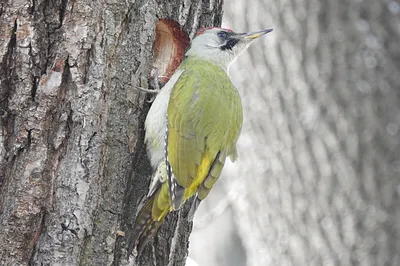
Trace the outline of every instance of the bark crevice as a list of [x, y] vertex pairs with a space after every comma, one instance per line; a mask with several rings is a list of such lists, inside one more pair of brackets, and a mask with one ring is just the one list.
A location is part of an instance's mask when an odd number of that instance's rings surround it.
[[[0, 43], [0, 72], [1, 76], [0, 105], [2, 131], [0, 137], [0, 227], [0, 260], [6, 264], [52, 265], [60, 264], [77, 265], [128, 265], [133, 263], [126, 260], [126, 237], [133, 222], [137, 205], [146, 193], [151, 172], [144, 143], [144, 128], [143, 123], [150, 105], [147, 101], [149, 97], [133, 89], [131, 84], [137, 84], [141, 75], [147, 75], [152, 67], [152, 48], [157, 17], [167, 17], [177, 20], [182, 3], [196, 6], [186, 18], [185, 30], [195, 31], [197, 25], [209, 26], [213, 19], [222, 17], [220, 8], [214, 13], [194, 1], [173, 0], [167, 3], [153, 1], [103, 2], [58, 0], [29, 1], [17, 0], [1, 6], [0, 24], [8, 28], [6, 42]], [[170, 243], [178, 217], [173, 214], [167, 221], [158, 239], [149, 245], [150, 256], [142, 259], [143, 265], [167, 265], [171, 248], [184, 249], [171, 258], [178, 265], [183, 265], [187, 254], [187, 243], [191, 228], [187, 221], [180, 219], [178, 243], [172, 247]], [[212, 2], [216, 7], [221, 2]], [[13, 17], [18, 9], [18, 18]]]

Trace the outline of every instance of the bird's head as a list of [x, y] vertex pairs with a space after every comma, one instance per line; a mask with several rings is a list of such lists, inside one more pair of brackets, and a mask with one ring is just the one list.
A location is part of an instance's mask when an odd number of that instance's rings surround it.
[[229, 67], [242, 52], [247, 49], [251, 42], [257, 38], [266, 34], [272, 31], [272, 29], [268, 29], [260, 31], [248, 33], [236, 33], [229, 29], [213, 27], [209, 28], [201, 29], [193, 40], [190, 48], [186, 53], [187, 57], [193, 56], [200, 57], [210, 61], [220, 66], [228, 72]]

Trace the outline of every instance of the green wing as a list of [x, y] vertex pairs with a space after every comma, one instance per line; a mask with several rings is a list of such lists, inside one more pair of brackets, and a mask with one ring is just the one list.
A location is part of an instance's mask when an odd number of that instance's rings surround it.
[[[177, 186], [184, 189], [184, 200], [190, 197], [197, 192], [199, 185], [203, 183], [209, 172], [218, 154], [223, 152], [225, 161], [226, 156], [236, 157], [236, 144], [242, 124], [242, 108], [239, 94], [224, 71], [219, 67], [197, 58], [185, 59], [181, 67], [184, 71], [172, 90], [167, 112], [168, 126], [168, 136], [167, 143], [168, 161], [174, 174], [170, 174], [170, 195], [174, 195]], [[182, 202], [177, 202], [174, 208], [179, 207]]]

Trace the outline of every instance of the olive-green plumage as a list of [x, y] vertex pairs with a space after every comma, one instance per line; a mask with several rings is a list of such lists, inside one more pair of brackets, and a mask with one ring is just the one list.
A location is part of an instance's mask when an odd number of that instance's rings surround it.
[[[195, 57], [189, 57], [182, 62], [179, 68], [184, 70], [172, 89], [167, 111], [168, 125], [168, 161], [178, 184], [184, 188], [184, 201], [197, 193], [199, 199], [203, 200], [219, 177], [227, 156], [231, 156], [232, 161], [236, 159], [236, 145], [242, 125], [242, 108], [240, 96], [224, 70], [220, 67], [203, 59]], [[139, 242], [142, 242], [140, 249], [147, 243], [149, 237], [154, 234], [165, 217], [172, 209], [170, 204], [168, 182], [165, 182], [153, 195], [144, 206], [138, 216], [134, 230], [135, 239], [131, 245], [139, 238]]]
[[[236, 89], [223, 69], [211, 63], [199, 58], [192, 57], [183, 62], [182, 67], [185, 71], [173, 88], [168, 107], [168, 158], [178, 183], [185, 188], [184, 200], [195, 194], [200, 184], [204, 182], [206, 177], [210, 172], [211, 166], [219, 153], [219, 162], [223, 164], [228, 155], [234, 160], [236, 156], [236, 143], [239, 136], [243, 118], [240, 97]], [[220, 171], [214, 171], [214, 175], [219, 176]]]
[[[175, 85], [172, 90], [167, 112], [168, 116], [168, 160], [178, 184], [185, 188], [184, 195], [184, 201], [194, 195], [210, 173], [211, 165], [215, 166], [210, 176], [213, 180], [218, 177], [223, 164], [228, 155], [234, 160], [236, 156], [236, 145], [242, 125], [242, 109], [240, 97], [236, 89], [223, 69], [201, 58], [192, 57], [185, 60], [181, 66], [185, 70]], [[209, 179], [203, 190], [203, 198], [205, 197], [212, 183]], [[218, 154], [220, 159], [216, 160]]]
[[249, 33], [235, 33], [227, 29], [215, 28], [207, 28], [200, 31], [193, 40], [190, 48], [185, 54], [185, 58], [168, 82], [158, 94], [150, 109], [145, 122], [147, 150], [154, 172], [150, 186], [150, 190], [145, 203], [138, 213], [130, 240], [128, 255], [136, 245], [139, 254], [140, 252], [161, 225], [168, 212], [179, 209], [186, 200], [195, 196], [188, 216], [190, 221], [201, 201], [205, 199], [220, 175], [227, 157], [234, 161], [237, 155], [236, 144], [242, 127], [242, 109], [240, 96], [227, 75], [230, 64], [246, 49], [253, 40], [271, 31], [267, 30]]

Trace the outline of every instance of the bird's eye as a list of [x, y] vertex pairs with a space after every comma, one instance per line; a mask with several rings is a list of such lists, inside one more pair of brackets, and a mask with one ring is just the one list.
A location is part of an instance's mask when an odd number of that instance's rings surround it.
[[217, 33], [217, 36], [223, 39], [225, 39], [227, 37], [227, 33], [223, 31], [221, 31]]

